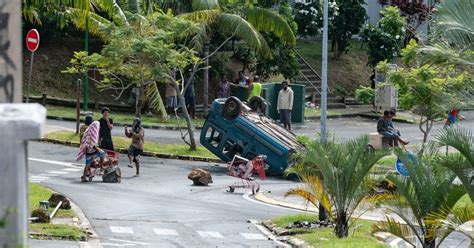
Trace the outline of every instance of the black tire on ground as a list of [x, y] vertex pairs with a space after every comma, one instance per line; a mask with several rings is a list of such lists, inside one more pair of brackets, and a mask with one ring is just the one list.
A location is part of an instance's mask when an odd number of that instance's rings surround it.
[[242, 103], [238, 98], [234, 97], [229, 97], [225, 102], [223, 106], [222, 113], [223, 116], [228, 119], [233, 119], [237, 117], [238, 117], [241, 112], [242, 108]]
[[264, 98], [263, 98], [259, 96], [252, 96], [248, 102], [248, 106], [252, 109], [252, 111], [259, 113], [265, 113], [265, 112], [267, 108], [267, 104]]

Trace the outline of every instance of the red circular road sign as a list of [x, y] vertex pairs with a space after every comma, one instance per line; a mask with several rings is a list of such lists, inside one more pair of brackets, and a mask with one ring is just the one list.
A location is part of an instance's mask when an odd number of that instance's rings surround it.
[[40, 37], [38, 32], [36, 29], [32, 29], [27, 33], [26, 38], [26, 45], [28, 49], [30, 52], [34, 52], [38, 49], [40, 40]]

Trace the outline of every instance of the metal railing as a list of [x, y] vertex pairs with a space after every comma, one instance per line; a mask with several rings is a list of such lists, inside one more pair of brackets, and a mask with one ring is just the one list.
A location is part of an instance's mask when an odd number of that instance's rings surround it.
[[[318, 77], [320, 83], [321, 80], [321, 76], [318, 73], [304, 58], [296, 49], [293, 49], [293, 50], [295, 53], [304, 64]], [[319, 89], [316, 87], [314, 85], [300, 70], [300, 73], [305, 79], [306, 80], [320, 93]], [[328, 93], [332, 93], [331, 92], [329, 85], [328, 86]]]

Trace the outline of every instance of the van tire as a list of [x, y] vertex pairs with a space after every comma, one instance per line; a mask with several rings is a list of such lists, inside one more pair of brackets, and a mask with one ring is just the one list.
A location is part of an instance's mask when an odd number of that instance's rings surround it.
[[225, 102], [223, 106], [223, 110], [222, 115], [227, 119], [233, 119], [237, 117], [238, 117], [241, 112], [242, 108], [242, 103], [238, 98], [234, 97], [229, 97]]
[[266, 112], [267, 106], [265, 99], [259, 96], [252, 96], [248, 102], [248, 106], [255, 112], [264, 114]]

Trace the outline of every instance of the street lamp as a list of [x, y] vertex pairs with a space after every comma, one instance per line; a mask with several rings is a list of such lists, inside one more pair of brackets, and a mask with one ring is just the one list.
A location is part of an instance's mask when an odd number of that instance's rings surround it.
[[[323, 29], [322, 52], [322, 69], [321, 92], [321, 104], [320, 102], [321, 110], [321, 116], [320, 120], [321, 122], [320, 135], [320, 139], [321, 143], [327, 143], [327, 128], [326, 124], [327, 118], [327, 71], [328, 53], [327, 55], [328, 47], [328, 0], [324, 0], [323, 5]], [[327, 214], [321, 203], [319, 203], [319, 220], [322, 221], [327, 219]], [[322, 179], [324, 183], [324, 178], [322, 178]]]

